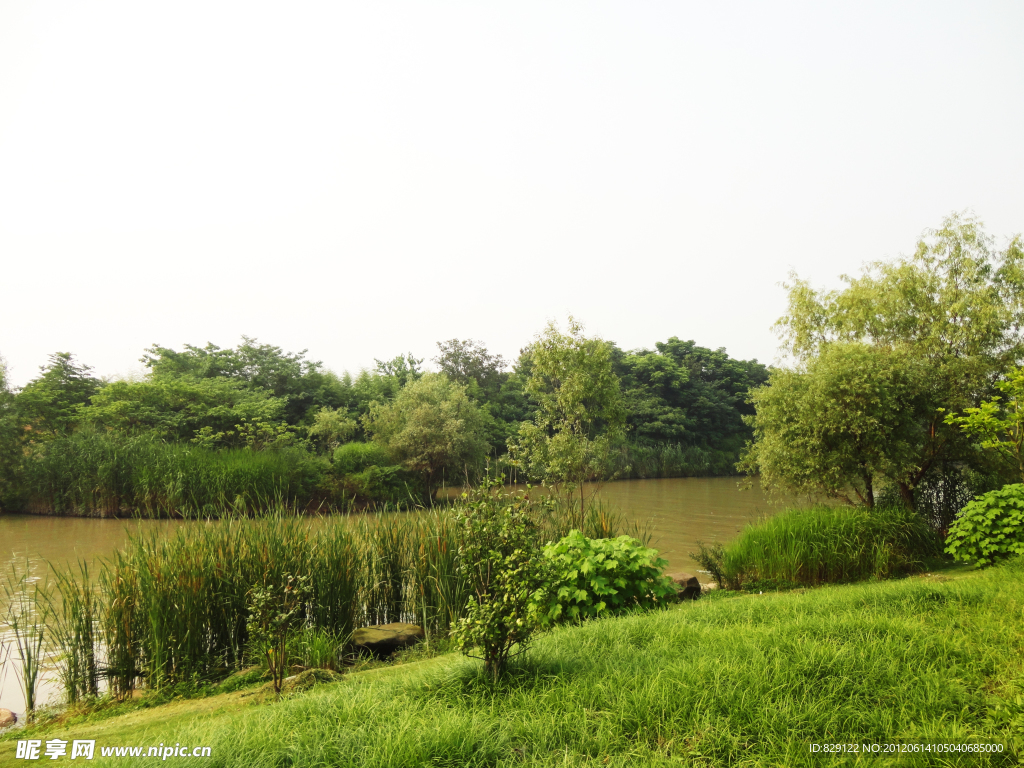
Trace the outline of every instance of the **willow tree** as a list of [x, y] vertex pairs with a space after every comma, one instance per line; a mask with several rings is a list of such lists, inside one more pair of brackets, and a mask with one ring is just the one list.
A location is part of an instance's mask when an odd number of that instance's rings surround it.
[[[779, 386], [779, 391], [755, 390], [751, 396], [758, 412], [750, 419], [756, 438], [740, 467], [761, 473], [769, 486], [832, 493], [844, 485], [850, 489], [862, 483], [863, 471], [859, 463], [844, 462], [816, 483], [805, 469], [827, 442], [830, 450], [849, 455], [864, 436], [865, 412], [856, 405], [846, 408], [826, 399], [810, 400], [794, 382], [805, 379], [807, 388], [832, 375], [844, 355], [864, 356], [869, 348], [886, 360], [883, 379], [859, 376], [860, 398], [871, 399], [870, 391], [888, 380], [902, 383], [877, 402], [888, 414], [894, 409], [904, 415], [890, 426], [900, 438], [888, 440], [884, 418], [870, 432], [878, 437], [875, 478], [895, 483], [907, 504], [915, 505], [915, 488], [941, 463], [975, 461], [971, 443], [957, 427], [945, 422], [945, 413], [975, 407], [990, 394], [999, 374], [1024, 358], [1024, 248], [1018, 236], [999, 249], [975, 218], [953, 214], [938, 229], [927, 231], [912, 256], [867, 265], [859, 277], [843, 276], [844, 289], [819, 291], [795, 276], [788, 286], [788, 312], [775, 324], [793, 366], [773, 373], [766, 387]], [[769, 450], [790, 433], [815, 434], [814, 440], [793, 442], [787, 450]], [[855, 358], [851, 358], [847, 369], [855, 375]], [[819, 410], [825, 406], [834, 409], [826, 415]]]
[[525, 391], [539, 404], [534, 419], [521, 424], [518, 435], [509, 441], [509, 450], [513, 463], [527, 474], [561, 490], [571, 499], [579, 492], [581, 520], [585, 509], [584, 482], [605, 478], [612, 444], [622, 434], [625, 418], [618, 379], [612, 368], [612, 350], [610, 344], [598, 338], [588, 338], [583, 335], [583, 326], [570, 316], [566, 333], [562, 333], [552, 321], [527, 349], [531, 364]]

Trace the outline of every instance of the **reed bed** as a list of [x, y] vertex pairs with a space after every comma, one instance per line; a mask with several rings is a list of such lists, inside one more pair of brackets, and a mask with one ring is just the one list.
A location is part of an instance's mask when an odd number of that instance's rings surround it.
[[818, 505], [812, 508], [789, 510], [745, 528], [737, 540], [722, 550], [718, 567], [725, 585], [734, 588], [757, 582], [774, 582], [804, 585], [851, 582], [872, 578], [881, 579], [923, 570], [928, 559], [941, 556], [941, 540], [921, 516], [900, 506], [869, 509]]
[[[297, 643], [297, 661], [336, 664], [353, 631], [360, 626], [403, 621], [421, 624], [430, 637], [445, 638], [464, 613], [470, 591], [459, 571], [460, 535], [455, 519], [462, 502], [408, 513], [383, 510], [370, 514], [303, 517], [283, 505], [256, 516], [193, 521], [165, 537], [155, 532], [132, 532], [125, 547], [99, 566], [95, 581], [85, 568], [60, 574], [55, 578], [55, 638], [62, 647], [62, 677], [69, 702], [97, 692], [97, 677], [106, 678], [111, 694], [124, 699], [138, 686], [157, 688], [218, 678], [259, 660], [248, 644], [247, 601], [252, 588], [282, 583], [288, 574], [308, 577], [312, 595]], [[621, 519], [601, 505], [591, 505], [582, 518], [558, 498], [544, 497], [532, 502], [546, 539], [557, 538], [580, 524], [589, 536], [615, 536], [622, 530]]]
[[243, 449], [207, 449], [192, 445], [166, 443], [148, 436], [127, 436], [81, 429], [70, 436], [49, 442], [35, 460], [28, 463], [25, 481], [30, 510], [38, 512], [105, 517], [121, 516], [155, 518], [249, 513], [275, 502], [304, 507], [314, 500], [325, 470], [324, 461], [302, 450], [254, 451]]

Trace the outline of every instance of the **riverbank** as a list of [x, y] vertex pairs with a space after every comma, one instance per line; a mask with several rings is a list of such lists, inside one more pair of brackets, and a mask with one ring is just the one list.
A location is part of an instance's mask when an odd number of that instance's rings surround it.
[[[249, 704], [238, 694], [175, 703], [94, 723], [33, 729], [39, 739], [97, 739], [97, 746], [179, 744], [210, 746], [213, 755], [201, 764], [214, 766], [311, 765], [365, 766], [462, 765], [820, 765], [824, 758], [811, 752], [811, 744], [918, 744], [995, 744], [1005, 751], [994, 755], [959, 752], [904, 754], [900, 765], [1016, 765], [1024, 753], [1024, 623], [1024, 560], [983, 571], [958, 568], [906, 579], [783, 593], [744, 595], [715, 594], [662, 612], [599, 621], [542, 635], [527, 661], [498, 687], [484, 684], [478, 662], [451, 655], [384, 673], [361, 674], [273, 703]], [[25, 732], [5, 734], [0, 741], [0, 765], [15, 765], [13, 741]], [[864, 763], [873, 758], [848, 755], [828, 760], [835, 765]]]

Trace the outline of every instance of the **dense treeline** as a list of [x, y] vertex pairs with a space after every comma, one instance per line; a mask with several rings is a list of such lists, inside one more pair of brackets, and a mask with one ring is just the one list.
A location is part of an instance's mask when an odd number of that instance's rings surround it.
[[[348, 507], [372, 502], [421, 503], [440, 487], [472, 480], [487, 465], [516, 479], [552, 480], [551, 466], [509, 462], [508, 451], [524, 427], [538, 418], [545, 388], [557, 394], [561, 383], [556, 376], [531, 389], [536, 345], [527, 346], [512, 365], [471, 339], [439, 342], [434, 372], [424, 371], [424, 361], [407, 354], [376, 363], [375, 369], [338, 375], [299, 354], [246, 337], [236, 348], [187, 345], [179, 350], [155, 345], [145, 351], [146, 376], [133, 380], [102, 381], [70, 352], [55, 353], [35, 378], [19, 390], [11, 387], [0, 365], [0, 504], [5, 510], [65, 514], [168, 516], [243, 511], [282, 503], [297, 507]], [[710, 350], [674, 337], [649, 349], [626, 352], [609, 342], [589, 340], [603, 350], [615, 418], [587, 421], [586, 441], [605, 437], [606, 450], [587, 464], [579, 479], [733, 474], [742, 447], [752, 434], [742, 417], [752, 415], [746, 394], [767, 380], [769, 371], [756, 361], [734, 361], [722, 350]], [[541, 430], [555, 436], [560, 425], [549, 423]]]

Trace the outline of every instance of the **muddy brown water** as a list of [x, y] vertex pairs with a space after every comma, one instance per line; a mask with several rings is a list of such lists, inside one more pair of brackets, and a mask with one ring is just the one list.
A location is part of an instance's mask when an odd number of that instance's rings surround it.
[[[745, 525], [778, 511], [781, 505], [769, 503], [756, 481], [748, 489], [740, 490], [738, 478], [675, 478], [667, 479], [617, 481], [589, 489], [612, 510], [620, 512], [626, 521], [649, 526], [652, 532], [651, 543], [669, 561], [669, 571], [695, 571], [697, 566], [688, 554], [696, 549], [697, 541], [726, 543], [736, 538]], [[27, 568], [30, 578], [36, 580], [45, 578], [49, 563], [60, 565], [85, 560], [94, 573], [97, 559], [109, 556], [126, 542], [130, 532], [138, 529], [168, 531], [186, 524], [179, 521], [133, 521], [24, 515], [0, 515], [0, 564], [5, 569], [0, 579], [11, 573], [12, 566], [22, 573]], [[23, 696], [15, 664], [13, 660], [0, 668], [0, 706], [22, 712]], [[60, 693], [52, 680], [41, 684], [39, 701], [54, 700]], [[6, 611], [6, 602], [0, 593], [0, 610]]]

